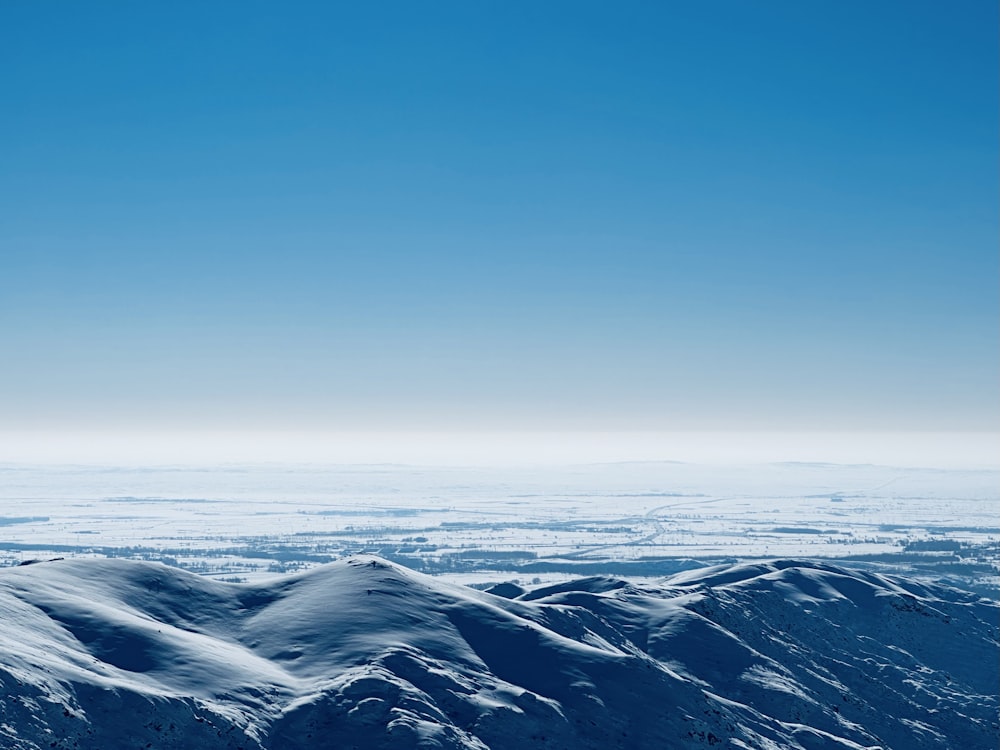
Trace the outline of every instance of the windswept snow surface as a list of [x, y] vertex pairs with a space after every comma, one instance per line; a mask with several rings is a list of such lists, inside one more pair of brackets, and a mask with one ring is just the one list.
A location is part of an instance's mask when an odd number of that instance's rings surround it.
[[716, 567], [679, 574], [656, 584], [593, 577], [526, 591], [511, 587], [500, 596], [447, 583], [370, 556], [358, 556], [264, 583], [225, 584], [156, 563], [106, 559], [56, 560], [0, 570], [0, 747], [20, 750], [48, 748], [433, 748], [668, 748], [672, 747], [815, 748], [996, 748], [998, 736], [998, 604], [958, 590], [798, 560]]

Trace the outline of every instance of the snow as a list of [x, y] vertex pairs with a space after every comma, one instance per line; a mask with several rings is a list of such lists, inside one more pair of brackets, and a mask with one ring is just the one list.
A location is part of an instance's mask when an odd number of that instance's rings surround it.
[[776, 558], [823, 558], [858, 567], [947, 580], [995, 596], [1000, 592], [1000, 530], [996, 518], [1000, 472], [895, 467], [781, 464], [758, 466], [708, 466], [656, 462], [645, 464], [559, 466], [534, 468], [294, 465], [103, 467], [0, 464], [0, 566], [59, 556], [121, 557], [159, 561], [224, 580], [258, 581], [358, 554], [378, 554], [414, 569], [485, 588], [496, 583], [553, 583], [587, 575], [658, 577], [710, 564]]
[[1000, 687], [998, 604], [960, 590], [803, 560], [785, 560], [706, 568], [651, 582], [598, 577], [526, 589], [506, 586], [499, 596], [442, 581], [372, 556], [358, 555], [299, 573], [252, 584], [226, 584], [156, 563], [90, 558], [55, 560], [0, 570], [0, 746], [20, 750], [51, 748], [407, 748], [645, 748], [713, 746], [755, 748], [995, 748]]

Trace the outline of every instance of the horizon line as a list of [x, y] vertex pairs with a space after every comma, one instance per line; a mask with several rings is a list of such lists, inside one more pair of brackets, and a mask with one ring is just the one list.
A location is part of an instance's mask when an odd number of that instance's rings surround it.
[[1000, 431], [832, 430], [416, 430], [93, 430], [0, 430], [0, 463], [57, 465], [202, 465], [270, 463], [347, 465], [396, 464], [418, 466], [473, 466], [488, 467], [573, 465], [611, 463], [668, 462], [703, 464], [821, 463], [864, 464], [920, 468], [1000, 468]]

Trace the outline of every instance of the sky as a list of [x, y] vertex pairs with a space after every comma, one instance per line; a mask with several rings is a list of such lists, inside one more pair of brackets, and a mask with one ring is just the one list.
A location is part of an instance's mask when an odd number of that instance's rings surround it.
[[1000, 430], [1000, 257], [998, 253], [998, 10], [995, 2], [543, 2], [0, 3], [0, 432], [227, 431], [231, 434], [300, 431], [645, 431], [971, 432]]

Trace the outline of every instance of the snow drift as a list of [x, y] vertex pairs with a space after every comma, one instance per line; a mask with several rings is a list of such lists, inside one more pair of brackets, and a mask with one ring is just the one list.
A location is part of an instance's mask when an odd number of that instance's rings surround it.
[[356, 557], [259, 585], [223, 584], [159, 564], [97, 559], [57, 560], [0, 571], [0, 747], [16, 749], [67, 748], [230, 748], [653, 748], [714, 746], [740, 748], [995, 748], [998, 734], [998, 605], [959, 590], [800, 561], [721, 567], [679, 574], [655, 586], [596, 577], [527, 591], [507, 586], [508, 598], [454, 586], [371, 557]]

